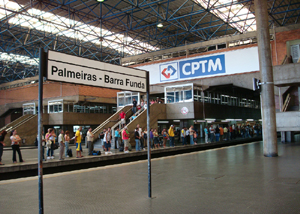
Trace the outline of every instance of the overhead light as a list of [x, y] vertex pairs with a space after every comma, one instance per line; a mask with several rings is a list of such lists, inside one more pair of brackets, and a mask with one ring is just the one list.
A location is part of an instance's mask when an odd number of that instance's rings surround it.
[[157, 26], [158, 27], [160, 28], [164, 26], [163, 25], [162, 23], [158, 23]]
[[180, 122], [180, 120], [173, 120], [173, 122]]
[[106, 0], [97, 0], [97, 2], [104, 2]]
[[31, 84], [33, 84], [37, 81], [31, 81]]

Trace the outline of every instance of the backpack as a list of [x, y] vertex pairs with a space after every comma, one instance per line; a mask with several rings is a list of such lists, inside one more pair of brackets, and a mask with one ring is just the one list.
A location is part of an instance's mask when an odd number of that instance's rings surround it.
[[67, 152], [67, 154], [69, 157], [73, 157], [72, 153], [72, 149], [68, 149]]
[[91, 153], [94, 155], [101, 155], [101, 151], [95, 151], [95, 150]]

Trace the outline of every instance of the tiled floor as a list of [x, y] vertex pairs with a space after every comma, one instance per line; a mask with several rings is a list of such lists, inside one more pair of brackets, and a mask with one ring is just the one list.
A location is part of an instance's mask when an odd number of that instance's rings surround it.
[[[290, 144], [278, 144], [279, 157], [273, 158], [267, 158], [263, 156], [262, 151], [263, 147], [261, 142], [197, 152], [161, 158], [152, 160], [152, 185], [153, 199], [147, 198], [147, 161], [142, 161], [89, 169], [67, 172], [44, 176], [44, 201], [45, 213], [176, 213], [300, 213], [300, 143]], [[38, 182], [37, 177], [0, 181], [0, 213], [38, 213]]]

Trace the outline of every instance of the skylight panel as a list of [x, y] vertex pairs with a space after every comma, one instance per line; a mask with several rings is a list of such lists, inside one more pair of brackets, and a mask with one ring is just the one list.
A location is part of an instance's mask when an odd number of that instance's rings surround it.
[[255, 31], [256, 29], [255, 15], [244, 5], [237, 2], [239, 1], [235, 0], [194, 0], [195, 2], [199, 4], [203, 7], [210, 10], [211, 14], [212, 13], [221, 19], [225, 22], [229, 23], [229, 25], [236, 29], [240, 32]]

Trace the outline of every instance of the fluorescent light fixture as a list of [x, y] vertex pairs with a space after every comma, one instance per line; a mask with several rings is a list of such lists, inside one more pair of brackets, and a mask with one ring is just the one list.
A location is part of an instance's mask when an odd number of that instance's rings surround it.
[[221, 122], [230, 122], [227, 120], [221, 120]]
[[241, 119], [233, 119], [236, 121], [244, 121]]
[[260, 122], [262, 122], [262, 119], [259, 119]]
[[254, 119], [247, 119], [247, 121], [254, 121]]
[[158, 23], [157, 26], [158, 27], [160, 28], [164, 26], [163, 25], [162, 23]]
[[104, 0], [97, 0], [97, 2], [104, 2]]
[[234, 121], [234, 119], [225, 119], [228, 121]]
[[37, 81], [31, 81], [31, 84], [33, 84]]
[[198, 120], [195, 122], [207, 122], [204, 120]]
[[211, 118], [208, 118], [204, 120], [208, 121], [215, 121], [217, 119]]
[[173, 122], [180, 122], [180, 120], [173, 120]]
[[159, 121], [156, 123], [169, 123], [169, 121]]

